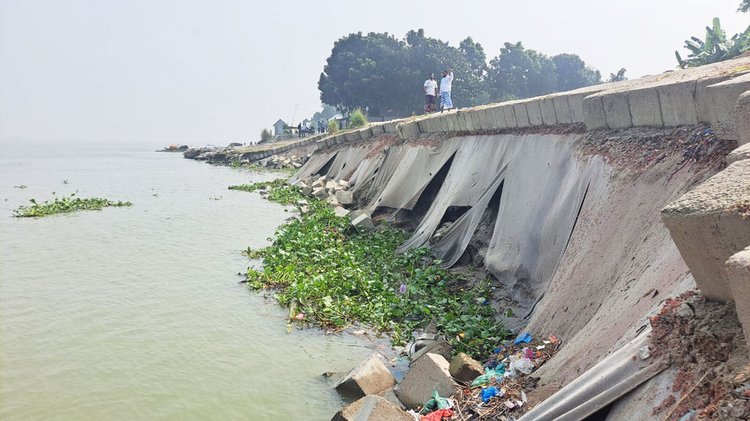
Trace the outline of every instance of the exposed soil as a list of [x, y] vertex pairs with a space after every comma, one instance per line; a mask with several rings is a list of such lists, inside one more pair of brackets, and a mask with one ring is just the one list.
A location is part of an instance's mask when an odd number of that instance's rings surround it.
[[748, 419], [750, 415], [750, 370], [747, 346], [732, 302], [727, 304], [708, 301], [696, 291], [689, 291], [676, 298], [667, 299], [661, 311], [649, 319], [653, 328], [651, 335], [653, 355], [664, 357], [665, 363], [680, 368], [671, 390], [680, 397], [669, 396], [653, 409], [653, 415], [665, 420], [679, 420], [686, 415], [691, 419]]

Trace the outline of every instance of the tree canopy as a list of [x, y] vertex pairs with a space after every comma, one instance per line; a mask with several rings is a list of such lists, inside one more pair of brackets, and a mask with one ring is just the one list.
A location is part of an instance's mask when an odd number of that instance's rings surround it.
[[404, 116], [422, 112], [424, 99], [422, 89], [424, 81], [432, 72], [439, 81], [442, 70], [451, 69], [455, 76], [452, 93], [454, 103], [461, 107], [483, 104], [493, 100], [524, 98], [601, 83], [601, 72], [589, 68], [581, 58], [574, 54], [561, 54], [551, 57], [530, 49], [525, 49], [521, 42], [505, 43], [499, 54], [488, 63], [483, 46], [468, 36], [455, 47], [444, 41], [426, 36], [423, 29], [409, 31], [402, 40], [387, 33], [351, 34], [336, 41], [318, 82], [322, 102], [344, 110], [368, 107], [370, 115], [389, 117]]
[[688, 50], [690, 54], [684, 60], [678, 50], [674, 52], [680, 68], [692, 67], [719, 62], [730, 59], [750, 50], [750, 25], [744, 32], [736, 34], [728, 39], [726, 33], [722, 28], [719, 18], [714, 18], [711, 26], [705, 28], [706, 32], [704, 40], [694, 37], [685, 41], [684, 48]]

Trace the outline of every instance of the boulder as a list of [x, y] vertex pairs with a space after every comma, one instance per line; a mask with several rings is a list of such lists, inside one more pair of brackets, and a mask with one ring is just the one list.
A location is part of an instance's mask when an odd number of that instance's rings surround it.
[[334, 210], [334, 214], [339, 217], [343, 217], [348, 215], [349, 213], [350, 212], [346, 209], [340, 206], [337, 206]]
[[331, 419], [334, 421], [415, 421], [413, 417], [402, 410], [397, 406], [382, 397], [374, 395], [370, 395], [360, 399], [342, 409]]
[[373, 222], [369, 215], [365, 214], [361, 214], [352, 220], [352, 225], [359, 230], [373, 230], [375, 227]]
[[312, 195], [320, 199], [322, 199], [328, 196], [328, 193], [325, 188], [319, 187], [315, 188], [313, 188]]
[[450, 361], [449, 371], [452, 376], [456, 379], [463, 382], [470, 382], [484, 373], [483, 366], [481, 363], [475, 360], [464, 353], [459, 353]]
[[399, 401], [394, 392], [394, 387], [391, 387], [375, 395], [381, 397], [400, 408], [400, 409], [405, 410], [405, 406]]
[[393, 376], [377, 354], [373, 354], [349, 372], [335, 387], [338, 392], [349, 397], [360, 397], [381, 392], [395, 385], [396, 382]]
[[394, 393], [403, 404], [409, 408], [415, 408], [422, 405], [431, 398], [433, 391], [437, 391], [440, 396], [446, 397], [451, 396], [454, 392], [455, 383], [450, 374], [448, 361], [440, 355], [428, 353], [413, 364], [401, 383], [394, 389]]
[[341, 190], [336, 192], [335, 196], [338, 202], [342, 205], [351, 205], [353, 202], [353, 195], [352, 193], [348, 191]]
[[326, 202], [330, 204], [335, 207], [339, 205], [339, 203], [335, 195], [329, 195], [331, 196], [327, 197]]
[[412, 361], [410, 365], [415, 364], [420, 358], [429, 353], [441, 355], [444, 359], [449, 360], [451, 357], [452, 352], [452, 348], [450, 344], [443, 338], [438, 338], [437, 340], [428, 342], [427, 344], [417, 350], [418, 351], [411, 356]]
[[327, 189], [335, 189], [338, 185], [338, 183], [336, 181], [330, 180], [325, 183], [326, 190]]
[[293, 164], [292, 162], [292, 166], [297, 169], [298, 169], [302, 167], [302, 164], [298, 163], [299, 162], [294, 162]]
[[311, 187], [304, 187], [301, 189], [301, 193], [304, 195], [308, 196], [312, 195], [313, 191], [313, 188]]
[[349, 182], [345, 180], [341, 179], [343, 180], [339, 180], [338, 185], [345, 188], [349, 188], [350, 186]]
[[318, 179], [311, 184], [311, 187], [316, 188], [324, 188], [325, 186], [325, 181], [320, 179]]

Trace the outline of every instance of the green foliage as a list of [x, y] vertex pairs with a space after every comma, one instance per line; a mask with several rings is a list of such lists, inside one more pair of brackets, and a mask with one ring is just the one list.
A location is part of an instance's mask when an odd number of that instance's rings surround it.
[[572, 54], [559, 54], [551, 58], [555, 65], [557, 76], [557, 82], [556, 91], [564, 91], [576, 89], [582, 87], [601, 83], [601, 74], [598, 70], [594, 70], [586, 66], [585, 63], [579, 56]]
[[745, 52], [750, 50], [750, 26], [742, 33], [735, 34], [732, 38], [728, 39], [725, 32], [721, 27], [720, 18], [713, 18], [712, 27], [706, 27], [706, 33], [704, 41], [694, 36], [685, 41], [684, 48], [689, 51], [687, 58], [683, 59], [678, 50], [674, 52], [680, 68], [694, 67], [723, 61], [736, 57]]
[[268, 193], [267, 199], [286, 205], [293, 204], [305, 198], [301, 193], [298, 187], [286, 185], [286, 179], [277, 179], [270, 182], [258, 182], [250, 184], [232, 185], [227, 188], [230, 190], [236, 190], [248, 192], [265, 191]]
[[[403, 231], [388, 227], [372, 232], [358, 232], [352, 228], [348, 217], [336, 217], [328, 204], [313, 198], [305, 198], [309, 211], [297, 219], [291, 220], [280, 227], [271, 246], [261, 250], [248, 249], [246, 253], [250, 258], [263, 258], [263, 270], [248, 269], [247, 282], [253, 289], [276, 288], [276, 298], [282, 306], [290, 306], [290, 319], [314, 323], [325, 328], [340, 329], [358, 321], [391, 334], [394, 344], [402, 344], [411, 339], [411, 332], [433, 322], [441, 334], [445, 335], [457, 351], [482, 356], [510, 334], [496, 318], [497, 313], [489, 303], [489, 287], [484, 283], [471, 287], [469, 283], [439, 266], [441, 262], [430, 259], [429, 249], [422, 248], [399, 254], [394, 250], [405, 240]], [[304, 198], [297, 189], [285, 185], [282, 180], [266, 184], [270, 200], [281, 199], [281, 203], [295, 203]], [[242, 189], [254, 191], [262, 187], [257, 183]]]
[[350, 120], [350, 127], [357, 128], [367, 126], [368, 122], [367, 118], [361, 108], [357, 108], [351, 112], [349, 122]]
[[742, 0], [742, 1], [738, 9], [739, 12], [746, 12], [750, 11], [750, 0]]
[[335, 133], [339, 131], [339, 126], [337, 122], [333, 120], [332, 120], [328, 122], [327, 131], [327, 132], [331, 134]]
[[69, 196], [65, 196], [61, 198], [55, 198], [52, 202], [46, 201], [42, 203], [37, 203], [35, 199], [31, 199], [32, 206], [21, 206], [13, 212], [15, 217], [39, 217], [48, 216], [56, 214], [67, 213], [84, 210], [100, 210], [106, 207], [123, 207], [132, 206], [132, 202], [112, 201], [102, 198], [81, 198], [75, 197], [75, 192]]
[[468, 37], [455, 48], [444, 41], [426, 36], [423, 29], [409, 31], [402, 41], [387, 33], [351, 34], [337, 41], [320, 77], [318, 85], [323, 102], [347, 110], [369, 107], [369, 114], [384, 117], [406, 116], [422, 112], [424, 99], [421, 88], [428, 75], [433, 72], [439, 80], [442, 70], [452, 69], [455, 75], [452, 97], [459, 106], [472, 106], [486, 103], [491, 100], [522, 98], [581, 87], [601, 82], [601, 73], [586, 66], [576, 54], [561, 54], [551, 58], [532, 50], [526, 50], [521, 43], [507, 43], [487, 67], [485, 52], [481, 44]]
[[627, 80], [627, 77], [625, 76], [626, 70], [625, 68], [622, 68], [617, 71], [617, 73], [610, 73], [610, 76], [607, 82], [618, 82], [622, 81]]
[[269, 129], [265, 129], [265, 128], [261, 131], [260, 138], [261, 142], [266, 142], [272, 139], [273, 137], [273, 135]]

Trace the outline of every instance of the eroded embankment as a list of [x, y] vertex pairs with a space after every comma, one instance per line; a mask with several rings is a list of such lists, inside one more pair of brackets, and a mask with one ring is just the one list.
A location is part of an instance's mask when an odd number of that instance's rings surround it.
[[[668, 129], [632, 129], [628, 131], [580, 133], [576, 130], [546, 129], [537, 133], [420, 137], [403, 141], [390, 134], [316, 152], [290, 183], [321, 176], [350, 182], [359, 209], [414, 228], [402, 249], [429, 245], [446, 266], [477, 265], [494, 279], [496, 305], [504, 310], [511, 307], [515, 316], [506, 321], [511, 327], [524, 328], [539, 336], [557, 335], [564, 343], [558, 354], [534, 374], [541, 377], [540, 386], [530, 397], [532, 402], [541, 401], [641, 333], [649, 315], [655, 313], [663, 300], [694, 287], [694, 282], [658, 215], [661, 208], [719, 170], [734, 142], [719, 142], [705, 126]], [[697, 145], [703, 146], [699, 154], [691, 153]]]

